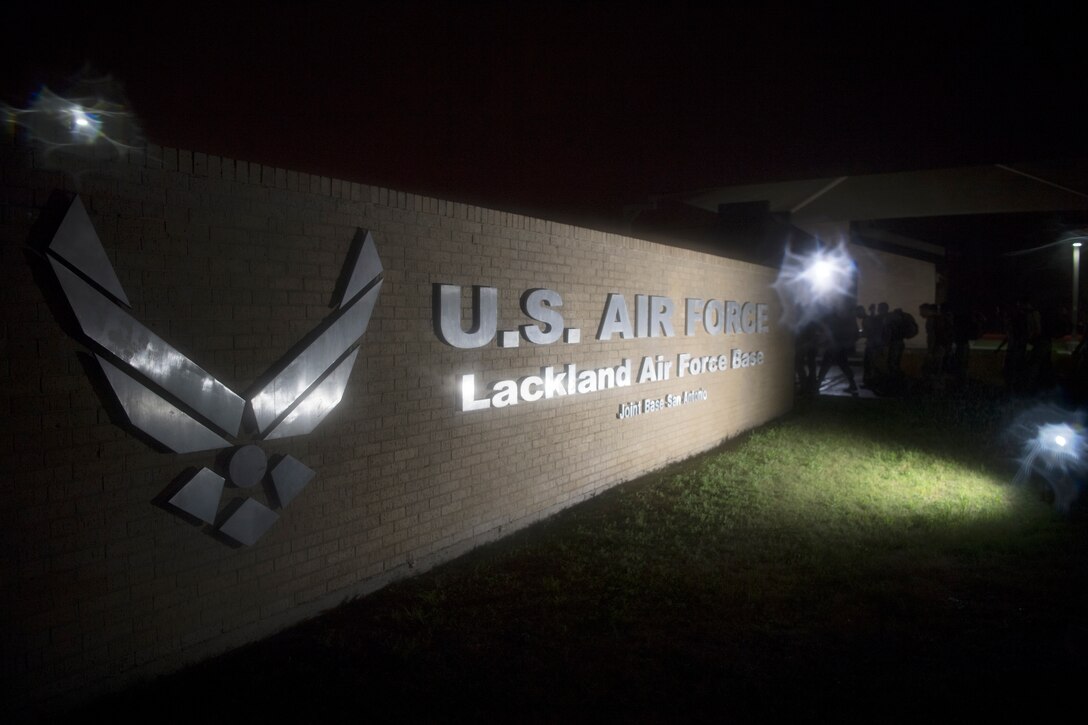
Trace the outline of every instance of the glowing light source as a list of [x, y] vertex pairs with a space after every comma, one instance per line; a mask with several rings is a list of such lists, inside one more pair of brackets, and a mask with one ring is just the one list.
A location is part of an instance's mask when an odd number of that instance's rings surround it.
[[[57, 153], [57, 165], [76, 172], [100, 164], [102, 160], [144, 150], [145, 144], [137, 121], [129, 109], [121, 85], [108, 76], [98, 76], [85, 69], [71, 79], [64, 93], [59, 95], [45, 86], [38, 90], [27, 108], [16, 108], [0, 103], [0, 123], [16, 128], [43, 151], [43, 160], [48, 164], [51, 156]], [[73, 167], [75, 158], [82, 162]]]
[[1046, 464], [1052, 468], [1070, 469], [1078, 466], [1081, 452], [1084, 442], [1080, 433], [1067, 423], [1041, 425], [1038, 430], [1037, 437], [1037, 443], [1041, 454], [1046, 460]]
[[825, 293], [833, 288], [835, 270], [833, 265], [828, 261], [824, 259], [817, 259], [806, 271], [804, 275], [811, 283], [814, 290], [819, 293]]
[[1088, 438], [1085, 434], [1084, 416], [1081, 412], [1071, 413], [1052, 406], [1038, 406], [1022, 415], [1010, 433], [1021, 440], [1020, 468], [1014, 480], [1019, 483], [1027, 482], [1034, 474], [1042, 477], [1054, 493], [1055, 503], [1059, 509], [1066, 510], [1078, 496], [1080, 485], [1076, 479], [1083, 476], [1088, 465]]
[[856, 265], [842, 242], [833, 247], [821, 248], [809, 254], [797, 254], [787, 249], [774, 287], [783, 305], [785, 323], [798, 328], [851, 298]]
[[102, 120], [100, 114], [90, 113], [79, 105], [73, 105], [70, 110], [71, 118], [71, 131], [73, 136], [88, 143], [93, 143], [101, 134]]

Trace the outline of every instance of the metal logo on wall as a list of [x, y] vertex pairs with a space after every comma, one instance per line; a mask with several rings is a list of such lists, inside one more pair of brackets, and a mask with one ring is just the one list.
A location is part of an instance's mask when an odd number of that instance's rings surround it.
[[[135, 319], [127, 310], [131, 306], [79, 196], [75, 196], [46, 249], [46, 257], [111, 390], [131, 425], [175, 453], [221, 450], [235, 446], [226, 466], [226, 477], [207, 467], [201, 468], [165, 501], [171, 508], [211, 525], [214, 530], [245, 546], [255, 543], [279, 518], [279, 512], [299, 494], [316, 473], [292, 455], [280, 456], [269, 469], [268, 457], [257, 444], [240, 440], [244, 416], [255, 431], [252, 439], [268, 440], [308, 434], [340, 403], [359, 351], [358, 341], [365, 333], [384, 278], [371, 232], [358, 229], [334, 304], [336, 309], [290, 353], [262, 377], [247, 401]], [[264, 483], [270, 507], [250, 495], [235, 508], [228, 506], [220, 513], [223, 488], [228, 480], [239, 488], [249, 489]]]

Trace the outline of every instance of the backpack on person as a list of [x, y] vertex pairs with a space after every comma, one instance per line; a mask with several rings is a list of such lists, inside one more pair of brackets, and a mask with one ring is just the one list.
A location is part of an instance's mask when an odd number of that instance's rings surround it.
[[888, 316], [886, 323], [886, 340], [889, 342], [898, 342], [915, 337], [919, 331], [917, 323], [912, 315], [896, 307]]
[[903, 339], [910, 339], [918, 335], [919, 331], [918, 325], [914, 317], [910, 313], [902, 312], [901, 329]]

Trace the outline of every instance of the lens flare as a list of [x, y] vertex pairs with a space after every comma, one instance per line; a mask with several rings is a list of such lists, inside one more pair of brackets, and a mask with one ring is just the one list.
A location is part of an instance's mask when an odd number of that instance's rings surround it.
[[851, 299], [856, 271], [856, 267], [843, 242], [833, 247], [816, 249], [813, 253], [797, 254], [787, 247], [774, 287], [782, 304], [783, 312], [783, 323], [798, 329]]
[[123, 156], [131, 150], [144, 150], [145, 142], [138, 123], [129, 109], [121, 85], [108, 76], [92, 76], [85, 70], [73, 78], [65, 92], [59, 93], [43, 86], [34, 96], [26, 109], [0, 105], [0, 113], [7, 126], [24, 134], [30, 142], [43, 150], [43, 160], [70, 171], [78, 171], [82, 167], [91, 168], [106, 160]]
[[102, 118], [100, 114], [87, 112], [84, 108], [75, 104], [69, 111], [71, 118], [71, 132], [73, 141], [82, 141], [88, 144], [92, 144], [102, 135]]
[[1052, 406], [1038, 406], [1021, 415], [1009, 433], [1019, 440], [1019, 469], [1014, 479], [1015, 483], [1025, 483], [1036, 475], [1043, 479], [1054, 494], [1055, 504], [1059, 510], [1067, 511], [1078, 498], [1088, 466], [1088, 437], [1085, 433], [1085, 417], [1082, 411], [1071, 412]]
[[819, 259], [810, 266], [805, 272], [803, 276], [808, 280], [814, 292], [818, 294], [824, 294], [833, 289], [835, 284], [835, 268], [833, 264], [825, 259]]

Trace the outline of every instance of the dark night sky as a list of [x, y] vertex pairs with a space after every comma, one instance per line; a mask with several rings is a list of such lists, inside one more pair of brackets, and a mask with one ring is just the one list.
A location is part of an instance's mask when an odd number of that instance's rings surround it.
[[617, 218], [622, 205], [659, 193], [726, 184], [966, 164], [1084, 158], [1086, 154], [1085, 50], [1071, 18], [1048, 11], [928, 9], [912, 3], [898, 14], [816, 8], [706, 9], [699, 4], [403, 3], [305, 7], [266, 2], [249, 11], [188, 4], [151, 15], [94, 4], [49, 5], [47, 15], [29, 3], [5, 13], [10, 29], [2, 51], [3, 100], [19, 107], [43, 81], [56, 91], [85, 62], [121, 81], [148, 138], [154, 142], [584, 223]]

